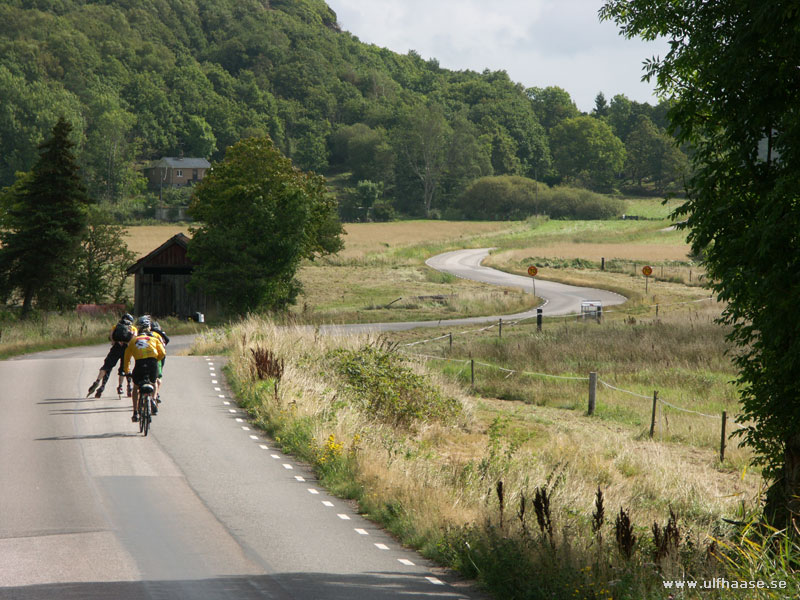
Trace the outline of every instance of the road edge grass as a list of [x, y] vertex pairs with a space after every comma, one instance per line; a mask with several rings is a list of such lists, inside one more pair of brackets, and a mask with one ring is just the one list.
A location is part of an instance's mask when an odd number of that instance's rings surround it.
[[90, 336], [75, 338], [37, 342], [25, 343], [23, 342], [21, 347], [17, 345], [11, 348], [4, 348], [0, 347], [0, 360], [6, 360], [10, 358], [47, 351], [77, 347], [98, 345], [109, 340], [107, 336], [99, 335]]
[[[116, 321], [116, 316], [83, 317], [68, 313], [39, 315], [29, 321], [16, 320], [0, 323], [0, 360], [5, 360], [19, 356], [61, 349], [110, 343], [109, 334]], [[207, 330], [207, 326], [201, 326], [197, 323], [182, 321], [172, 317], [161, 319], [162, 328], [170, 335], [196, 334]]]

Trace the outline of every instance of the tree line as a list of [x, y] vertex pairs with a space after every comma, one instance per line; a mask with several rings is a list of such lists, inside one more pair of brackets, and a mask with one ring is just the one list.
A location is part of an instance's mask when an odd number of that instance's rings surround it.
[[298, 167], [330, 177], [346, 218], [391, 218], [392, 214], [471, 217], [461, 206], [464, 190], [481, 177], [512, 176], [606, 192], [627, 187], [661, 193], [681, 182], [687, 158], [665, 131], [667, 103], [653, 107], [616, 94], [609, 102], [599, 93], [594, 111], [582, 115], [566, 91], [556, 87], [524, 88], [502, 71], [449, 71], [411, 51], [404, 56], [363, 42], [338, 27], [335, 14], [322, 0], [135, 0], [124, 4], [75, 0], [17, 0], [0, 5], [0, 186], [12, 185], [16, 173], [30, 170], [38, 149], [61, 114], [73, 125], [72, 139], [88, 192], [110, 206], [134, 197], [145, 203], [146, 191], [140, 168], [151, 159], [182, 154], [220, 161], [226, 149], [240, 140], [267, 135]]

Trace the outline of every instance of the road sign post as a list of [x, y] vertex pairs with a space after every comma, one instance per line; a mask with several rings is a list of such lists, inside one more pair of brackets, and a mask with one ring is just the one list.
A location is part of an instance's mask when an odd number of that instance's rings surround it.
[[536, 295], [535, 282], [535, 278], [538, 272], [538, 270], [536, 266], [530, 265], [527, 270], [528, 275], [532, 278], [533, 286], [533, 293], [534, 297]]
[[649, 277], [652, 275], [653, 271], [652, 267], [648, 265], [647, 265], [642, 268], [642, 272], [645, 277], [646, 281], [646, 295], [648, 291], [648, 289]]

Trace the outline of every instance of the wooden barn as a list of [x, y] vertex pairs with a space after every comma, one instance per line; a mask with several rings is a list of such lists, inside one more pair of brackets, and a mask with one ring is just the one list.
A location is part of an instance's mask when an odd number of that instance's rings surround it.
[[193, 268], [192, 264], [187, 255], [188, 236], [179, 233], [126, 269], [128, 273], [134, 275], [135, 293], [134, 313], [138, 315], [150, 314], [156, 317], [176, 316], [183, 319], [190, 317], [198, 313], [206, 313], [209, 307], [204, 293], [196, 292], [189, 292], [187, 287]]

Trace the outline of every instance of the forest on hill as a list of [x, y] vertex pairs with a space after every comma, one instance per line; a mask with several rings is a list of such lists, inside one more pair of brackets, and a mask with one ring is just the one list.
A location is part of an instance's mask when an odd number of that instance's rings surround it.
[[[7, 0], [0, 5], [0, 186], [11, 186], [17, 174], [31, 169], [43, 141], [61, 115], [71, 123], [88, 192], [105, 205], [152, 206], [156, 199], [147, 189], [141, 168], [156, 158], [180, 155], [220, 160], [229, 146], [244, 138], [268, 134], [297, 167], [323, 174], [335, 185], [344, 219], [390, 219], [393, 214], [471, 218], [464, 196], [482, 177], [505, 178], [505, 188], [522, 178], [554, 185], [566, 184], [601, 192], [630, 189], [662, 193], [680, 182], [687, 158], [665, 131], [668, 106], [637, 103], [617, 94], [608, 100], [599, 92], [592, 114], [581, 114], [565, 90], [550, 86], [527, 88], [510, 80], [505, 71], [451, 71], [411, 51], [404, 55], [361, 42], [338, 25], [336, 15], [322, 0]], [[178, 203], [186, 200], [180, 193], [163, 199]], [[488, 218], [506, 218], [510, 215], [489, 211]]]

